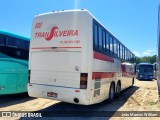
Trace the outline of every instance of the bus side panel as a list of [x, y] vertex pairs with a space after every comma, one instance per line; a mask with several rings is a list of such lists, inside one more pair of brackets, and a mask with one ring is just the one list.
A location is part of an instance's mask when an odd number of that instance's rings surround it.
[[[117, 78], [117, 73], [120, 72], [120, 62], [116, 60], [113, 60], [114, 62], [107, 61], [101, 60], [101, 57], [95, 59], [93, 55], [93, 65], [92, 63], [93, 69], [92, 78], [93, 84], [92, 82], [93, 86], [92, 103], [98, 103], [108, 98], [109, 97], [109, 93], [110, 85], [112, 81], [115, 81], [116, 84]], [[117, 66], [119, 65], [119, 67], [115, 67]]]
[[1, 73], [0, 76], [0, 95], [3, 94], [12, 94], [16, 93], [17, 83], [17, 74], [11, 73]]
[[19, 73], [18, 76], [17, 80], [18, 78], [17, 85], [17, 91], [15, 92], [20, 93], [28, 91], [27, 90], [27, 84], [28, 80], [27, 77], [28, 79], [28, 74], [26, 73]]

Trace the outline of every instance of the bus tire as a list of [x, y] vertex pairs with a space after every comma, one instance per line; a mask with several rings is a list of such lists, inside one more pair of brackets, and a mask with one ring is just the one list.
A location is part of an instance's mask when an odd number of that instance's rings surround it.
[[130, 86], [133, 86], [135, 81], [133, 77], [132, 81], [132, 85]]
[[118, 81], [116, 87], [116, 95], [117, 97], [120, 96], [121, 90], [121, 83], [122, 82]]
[[108, 99], [109, 103], [113, 102], [115, 95], [115, 86], [113, 82], [112, 82], [110, 86], [109, 94], [109, 98]]

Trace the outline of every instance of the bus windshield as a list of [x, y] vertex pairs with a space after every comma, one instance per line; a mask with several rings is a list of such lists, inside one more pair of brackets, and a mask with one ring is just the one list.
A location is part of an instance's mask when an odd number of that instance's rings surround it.
[[139, 73], [142, 74], [153, 75], [153, 66], [149, 65], [151, 66], [145, 65], [141, 65], [139, 68]]

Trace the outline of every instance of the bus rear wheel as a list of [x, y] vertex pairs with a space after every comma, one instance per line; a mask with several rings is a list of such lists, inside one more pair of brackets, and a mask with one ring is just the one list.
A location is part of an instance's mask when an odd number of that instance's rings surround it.
[[132, 85], [130, 86], [133, 86], [135, 81], [133, 77], [132, 81]]
[[116, 87], [116, 95], [117, 97], [120, 96], [121, 90], [121, 85], [120, 81], [118, 81]]
[[110, 88], [109, 95], [109, 99], [108, 100], [110, 103], [113, 102], [115, 95], [115, 87], [114, 83], [111, 83]]

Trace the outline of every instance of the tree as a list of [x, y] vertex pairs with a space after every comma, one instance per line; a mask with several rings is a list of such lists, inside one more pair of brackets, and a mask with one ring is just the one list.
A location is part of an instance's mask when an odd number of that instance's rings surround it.
[[152, 64], [156, 62], [156, 55], [152, 55], [154, 56], [150, 56], [138, 57], [136, 58], [136, 62], [137, 64], [143, 62], [152, 63]]

